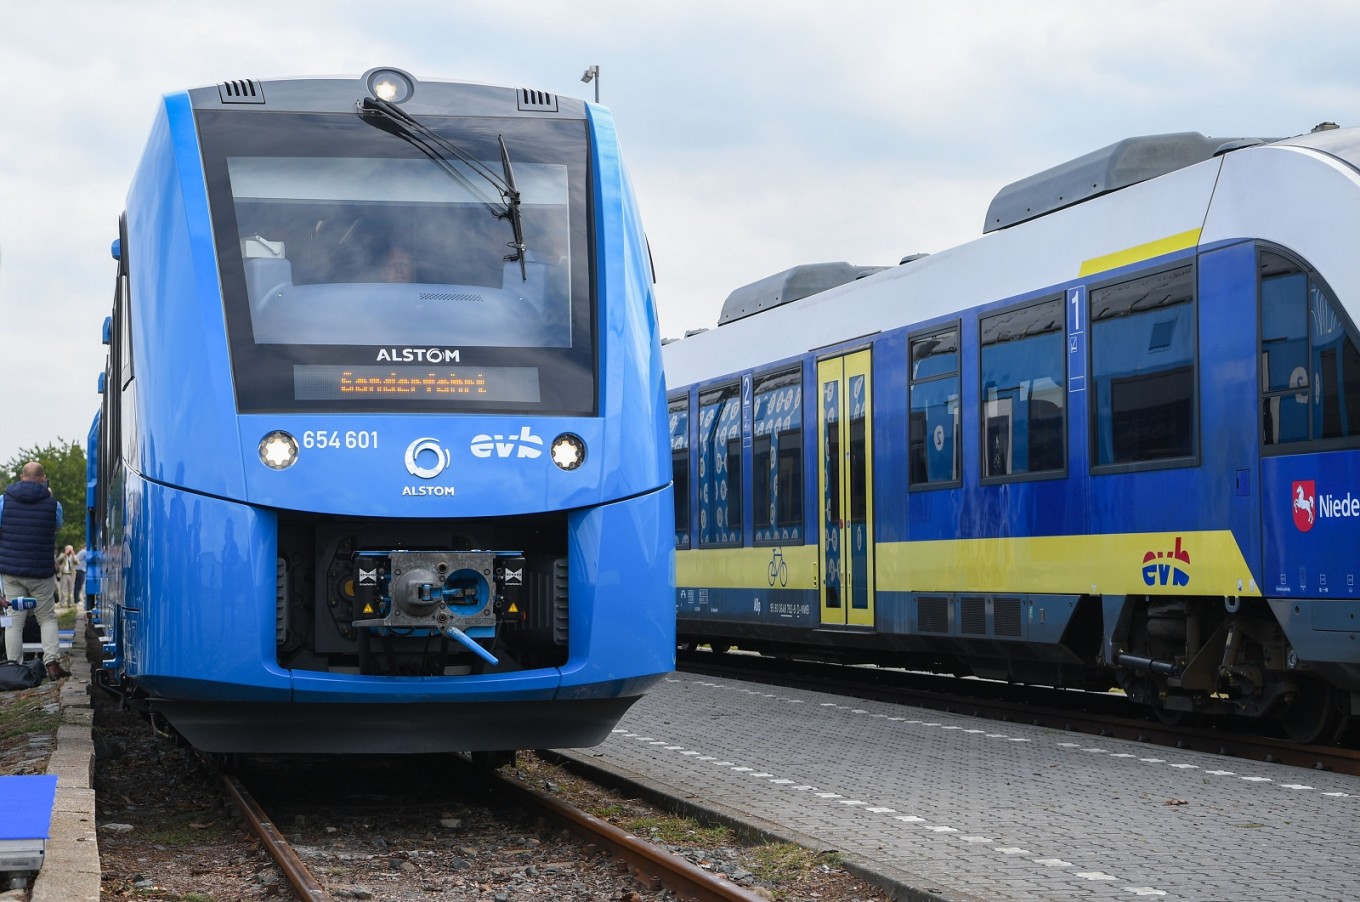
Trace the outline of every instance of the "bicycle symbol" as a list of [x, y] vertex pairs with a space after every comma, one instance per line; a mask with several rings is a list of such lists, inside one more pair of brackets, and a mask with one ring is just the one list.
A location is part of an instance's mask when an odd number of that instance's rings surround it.
[[769, 586], [774, 586], [777, 578], [781, 587], [786, 587], [788, 579], [788, 567], [783, 558], [782, 548], [776, 547], [773, 551], [772, 558], [767, 568], [767, 577]]

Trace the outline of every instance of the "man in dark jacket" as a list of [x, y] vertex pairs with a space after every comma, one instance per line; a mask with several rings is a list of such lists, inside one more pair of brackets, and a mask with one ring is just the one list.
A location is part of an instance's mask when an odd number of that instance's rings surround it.
[[[23, 465], [20, 481], [7, 486], [0, 501], [0, 578], [7, 598], [34, 597], [37, 602], [34, 612], [38, 619], [43, 648], [43, 658], [49, 677], [55, 680], [70, 674], [60, 666], [58, 628], [54, 602], [55, 582], [55, 562], [53, 553], [56, 532], [62, 523], [62, 508], [48, 487], [44, 469], [40, 463], [34, 461]], [[28, 611], [9, 611], [13, 625], [5, 631], [5, 650], [8, 660], [22, 660], [23, 630]]]

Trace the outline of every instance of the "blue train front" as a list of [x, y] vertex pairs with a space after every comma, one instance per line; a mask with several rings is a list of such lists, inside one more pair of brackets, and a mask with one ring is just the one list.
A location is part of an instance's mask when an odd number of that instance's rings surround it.
[[115, 250], [119, 274], [97, 440], [91, 535], [99, 536], [99, 616], [109, 634], [104, 678], [198, 747], [212, 752], [485, 751], [595, 744], [674, 660], [672, 505], [663, 387], [648, 253], [608, 111], [540, 91], [420, 81], [390, 68], [355, 79], [240, 81], [165, 96], [129, 195]]

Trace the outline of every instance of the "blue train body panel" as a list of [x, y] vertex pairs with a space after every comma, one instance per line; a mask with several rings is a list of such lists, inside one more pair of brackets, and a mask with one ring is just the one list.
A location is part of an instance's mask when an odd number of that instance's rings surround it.
[[1264, 458], [1261, 469], [1262, 525], [1265, 538], [1264, 584], [1273, 593], [1288, 598], [1360, 599], [1357, 575], [1360, 565], [1353, 551], [1360, 543], [1360, 451]]
[[[156, 274], [154, 280], [135, 276], [140, 322], [130, 323], [132, 375], [176, 373], [176, 379], [159, 379], [154, 391], [137, 392], [138, 427], [130, 432], [126, 457], [148, 478], [223, 497], [240, 498], [243, 493], [243, 462], [238, 455], [218, 455], [218, 451], [240, 447], [235, 412], [220, 400], [233, 397], [232, 374], [222, 363], [227, 342], [221, 310], [221, 293], [196, 132], [187, 94], [168, 96], [155, 121], [128, 197], [127, 242], [123, 250], [130, 273]], [[186, 303], [186, 299], [217, 299], [216, 303]]]
[[674, 664], [672, 509], [663, 381], [649, 257], [611, 116], [604, 108], [540, 92], [416, 80], [396, 70], [374, 70], [362, 78], [227, 83], [165, 97], [131, 188], [115, 252], [120, 267], [102, 409], [92, 436], [92, 505], [106, 574], [98, 602], [111, 643], [104, 678], [207, 751], [478, 751], [599, 742], [630, 703]]
[[[129, 548], [136, 549], [124, 571], [124, 605], [137, 613], [139, 641], [133, 645], [125, 674], [152, 693], [218, 699], [246, 697], [263, 700], [286, 700], [291, 692], [290, 674], [273, 661], [276, 541], [277, 523], [272, 511], [135, 479], [128, 493], [139, 500], [139, 509], [130, 520]], [[194, 689], [178, 686], [187, 681]]]
[[[574, 513], [569, 527], [577, 539], [569, 565], [571, 574], [587, 586], [588, 602], [572, 611], [571, 631], [581, 639], [561, 669], [560, 698], [579, 699], [598, 694], [630, 696], [643, 689], [639, 675], [652, 682], [648, 668], [654, 666], [657, 647], [675, 648], [675, 620], [672, 593], [668, 593], [665, 609], [650, 603], [647, 594], [657, 580], [674, 586], [674, 552], [669, 540], [674, 505], [668, 491]], [[631, 535], [660, 536], [667, 541], [646, 547], [618, 541], [618, 537]]]

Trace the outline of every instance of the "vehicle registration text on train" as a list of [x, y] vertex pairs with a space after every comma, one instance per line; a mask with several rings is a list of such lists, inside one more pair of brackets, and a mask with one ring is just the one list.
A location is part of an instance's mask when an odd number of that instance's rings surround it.
[[303, 448], [314, 449], [376, 449], [378, 445], [378, 430], [307, 430], [302, 433], [301, 441]]

